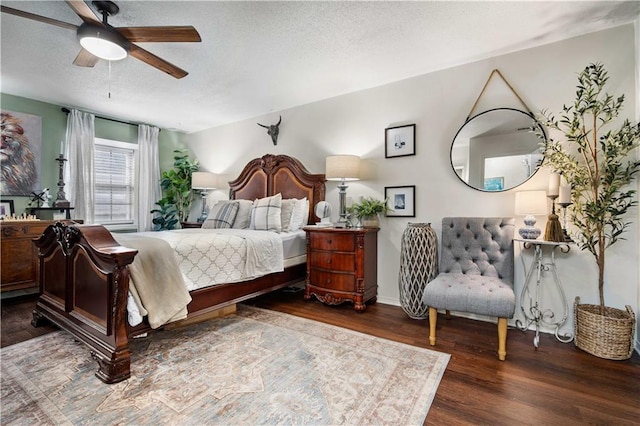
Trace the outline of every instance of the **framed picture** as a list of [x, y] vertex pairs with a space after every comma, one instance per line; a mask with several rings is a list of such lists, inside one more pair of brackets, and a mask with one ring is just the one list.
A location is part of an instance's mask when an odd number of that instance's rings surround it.
[[41, 167], [42, 131], [42, 120], [40, 116], [1, 109], [1, 119], [3, 147], [8, 144], [12, 149], [3, 150], [1, 195], [6, 196], [29, 196], [32, 192], [41, 187], [39, 173]]
[[13, 200], [1, 200], [0, 203], [0, 217], [11, 216], [15, 213], [14, 206]]
[[388, 201], [388, 207], [394, 211], [387, 212], [386, 217], [415, 217], [415, 186], [393, 186], [391, 187], [385, 187], [385, 197]]
[[415, 146], [415, 136], [416, 124], [411, 124], [409, 125], [399, 126], [385, 129], [385, 158], [389, 158], [416, 155]]
[[490, 178], [485, 178], [484, 183], [484, 190], [487, 191], [502, 191], [504, 188], [504, 177], [494, 177]]

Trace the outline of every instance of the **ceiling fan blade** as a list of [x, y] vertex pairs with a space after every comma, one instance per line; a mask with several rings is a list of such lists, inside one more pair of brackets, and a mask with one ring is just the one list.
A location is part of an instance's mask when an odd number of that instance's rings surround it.
[[201, 42], [201, 38], [196, 29], [192, 26], [159, 26], [157, 27], [124, 27], [116, 28], [117, 31], [131, 42]]
[[75, 59], [73, 63], [75, 65], [83, 67], [94, 67], [100, 59], [86, 50], [81, 48], [81, 50]]
[[93, 23], [97, 23], [102, 25], [102, 22], [85, 2], [81, 0], [66, 0], [66, 2], [69, 6], [84, 22]]
[[68, 29], [77, 30], [78, 27], [76, 25], [68, 23], [54, 19], [45, 17], [16, 9], [2, 5], [0, 5], [1, 12], [40, 22], [41, 22]]
[[165, 60], [160, 58], [144, 49], [134, 44], [130, 44], [130, 55], [172, 76], [178, 79], [180, 79], [188, 75], [188, 72], [172, 64]]

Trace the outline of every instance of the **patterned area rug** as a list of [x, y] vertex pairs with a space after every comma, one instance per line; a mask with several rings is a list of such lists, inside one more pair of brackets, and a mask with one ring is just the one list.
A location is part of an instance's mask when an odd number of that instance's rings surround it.
[[73, 340], [68, 333], [60, 331], [1, 349], [2, 424], [57, 424], [66, 425], [101, 424], [172, 425], [289, 424], [320, 425], [356, 424], [423, 424], [450, 355], [406, 345], [281, 313], [239, 305], [237, 314], [174, 330], [158, 332], [132, 342], [132, 378], [118, 384], [106, 385], [93, 376], [98, 366], [90, 357], [86, 346]]

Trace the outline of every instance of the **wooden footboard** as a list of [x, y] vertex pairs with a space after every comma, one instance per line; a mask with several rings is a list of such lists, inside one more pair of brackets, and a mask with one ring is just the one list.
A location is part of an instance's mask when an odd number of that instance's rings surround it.
[[119, 246], [104, 227], [97, 225], [69, 225], [60, 222], [49, 226], [35, 243], [39, 250], [40, 274], [40, 296], [33, 314], [32, 324], [38, 327], [44, 317], [70, 333], [90, 347], [92, 357], [100, 364], [96, 375], [106, 383], [114, 383], [130, 378], [130, 354], [128, 342], [129, 334], [126, 309], [129, 286], [129, 273], [128, 266], [133, 260], [138, 251]]
[[[129, 288], [129, 266], [138, 251], [120, 246], [102, 225], [68, 225], [60, 222], [48, 227], [40, 238], [34, 242], [39, 250], [41, 294], [34, 310], [32, 324], [39, 327], [44, 319], [51, 321], [90, 347], [91, 355], [99, 364], [96, 376], [106, 383], [117, 383], [130, 377], [130, 359], [129, 340], [134, 336], [152, 330], [146, 321], [138, 326], [130, 328], [127, 318], [127, 299]], [[199, 316], [204, 317], [213, 311], [286, 286], [304, 279], [305, 273], [305, 264], [287, 268], [282, 272], [267, 275], [250, 281], [212, 286], [191, 292], [192, 301], [188, 306], [188, 319], [196, 320]]]

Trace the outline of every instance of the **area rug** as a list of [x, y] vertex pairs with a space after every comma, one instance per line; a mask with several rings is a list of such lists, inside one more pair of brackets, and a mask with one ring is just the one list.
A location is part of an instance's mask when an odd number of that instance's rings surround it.
[[345, 329], [285, 314], [238, 304], [237, 314], [178, 329], [158, 332], [132, 342], [132, 378], [118, 384], [106, 385], [93, 376], [98, 366], [90, 357], [87, 347], [62, 331], [57, 332], [1, 349], [1, 424], [128, 425], [236, 425], [283, 424], [306, 425], [374, 424], [413, 425], [423, 424], [449, 359], [449, 355], [370, 336]]

